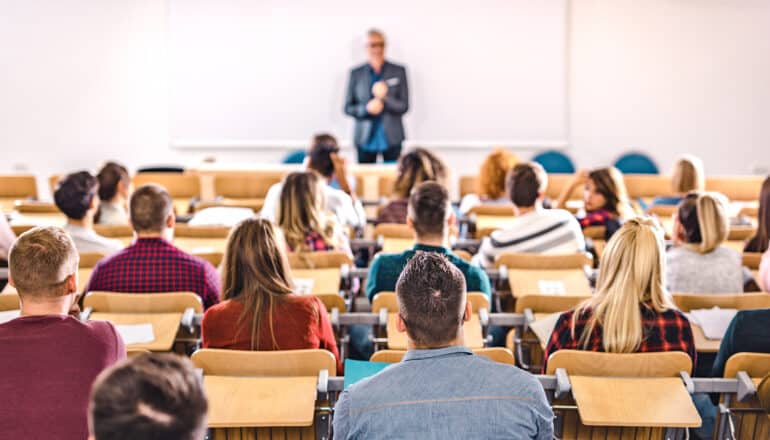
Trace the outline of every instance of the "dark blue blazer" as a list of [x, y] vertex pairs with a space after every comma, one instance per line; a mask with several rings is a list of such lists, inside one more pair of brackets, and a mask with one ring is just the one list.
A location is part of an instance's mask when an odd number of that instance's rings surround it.
[[[405, 67], [385, 61], [382, 70], [382, 78], [388, 86], [388, 90], [384, 103], [384, 109], [382, 113], [384, 129], [389, 145], [397, 145], [402, 143], [405, 138], [402, 116], [409, 108], [408, 84]], [[371, 79], [368, 64], [363, 64], [353, 69], [350, 73], [347, 88], [344, 111], [356, 120], [353, 139], [356, 146], [360, 146], [366, 143], [371, 136], [372, 122], [376, 117], [367, 112], [366, 105], [373, 96], [371, 92]]]

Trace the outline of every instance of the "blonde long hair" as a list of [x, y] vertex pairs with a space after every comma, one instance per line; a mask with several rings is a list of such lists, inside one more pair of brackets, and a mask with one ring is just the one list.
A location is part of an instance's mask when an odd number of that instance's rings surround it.
[[238, 321], [238, 326], [242, 325], [248, 317], [252, 315], [251, 330], [251, 349], [253, 350], [258, 342], [262, 319], [267, 318], [274, 349], [279, 349], [273, 330], [272, 311], [275, 304], [293, 292], [290, 271], [285, 252], [285, 245], [270, 221], [263, 219], [247, 219], [236, 226], [229, 235], [223, 264], [223, 285], [224, 299], [237, 300], [244, 304], [244, 310]]
[[680, 202], [677, 212], [677, 217], [684, 230], [686, 246], [701, 254], [708, 254], [721, 245], [727, 238], [729, 231], [729, 223], [726, 211], [726, 197], [719, 193], [709, 192], [691, 192]]
[[314, 231], [320, 233], [328, 245], [334, 243], [335, 224], [325, 214], [325, 198], [323, 193], [321, 177], [314, 171], [290, 173], [285, 179], [281, 193], [278, 216], [278, 224], [283, 232], [288, 246], [295, 251], [306, 251], [305, 239], [307, 234]]
[[602, 329], [602, 342], [604, 351], [612, 353], [632, 353], [638, 350], [644, 338], [640, 306], [645, 305], [660, 313], [668, 309], [674, 308], [665, 286], [665, 258], [663, 233], [659, 225], [649, 218], [633, 218], [626, 221], [619, 231], [614, 234], [604, 250], [600, 265], [596, 292], [594, 296], [577, 307], [573, 317], [572, 328], [573, 339], [575, 335], [575, 320], [585, 312], [590, 312], [591, 316], [580, 337], [579, 344], [585, 350], [588, 346], [593, 331], [599, 324]]

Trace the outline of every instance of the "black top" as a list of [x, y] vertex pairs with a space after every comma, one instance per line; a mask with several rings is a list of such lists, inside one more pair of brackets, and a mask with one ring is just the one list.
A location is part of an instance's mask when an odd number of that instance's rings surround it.
[[717, 377], [723, 377], [726, 363], [731, 355], [743, 352], [770, 353], [770, 309], [759, 309], [757, 310], [747, 310], [738, 312], [730, 324], [721, 342], [720, 348], [713, 365], [712, 376]]

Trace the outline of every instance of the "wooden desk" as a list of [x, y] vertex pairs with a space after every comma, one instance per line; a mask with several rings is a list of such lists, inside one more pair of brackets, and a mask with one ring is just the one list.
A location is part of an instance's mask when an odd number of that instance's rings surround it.
[[209, 401], [208, 426], [212, 428], [243, 427], [296, 427], [311, 426], [314, 419], [317, 377], [242, 377], [204, 376], [204, 385]]
[[64, 226], [66, 222], [66, 217], [61, 213], [41, 213], [19, 214], [17, 213], [12, 215], [10, 222], [11, 226]]
[[721, 340], [708, 339], [704, 334], [702, 328], [698, 325], [691, 322], [691, 327], [693, 334], [696, 350], [697, 352], [704, 353], [714, 353], [718, 352], [721, 344]]
[[583, 424], [590, 426], [625, 427], [659, 427], [674, 428], [699, 427], [702, 421], [683, 383], [681, 378], [619, 378], [571, 376], [572, 392]]
[[[470, 321], [464, 323], [464, 328], [465, 346], [472, 349], [483, 348], [484, 342], [481, 325], [478, 315], [472, 313]], [[396, 326], [397, 314], [392, 313], [388, 315], [387, 329], [388, 349], [399, 350], [407, 350], [407, 335], [398, 331]]]
[[133, 325], [151, 323], [155, 339], [153, 342], [147, 343], [130, 344], [128, 347], [134, 349], [143, 349], [162, 352], [171, 351], [180, 325], [182, 313], [144, 313], [140, 314], [95, 312], [91, 314], [89, 320], [99, 320], [108, 321], [115, 325]]
[[549, 270], [513, 269], [509, 268], [508, 272], [509, 286], [514, 297], [518, 298], [527, 295], [536, 294], [538, 295], [550, 293], [541, 291], [540, 281], [549, 282], [559, 282], [563, 284], [564, 288], [564, 296], [589, 296], [593, 294], [588, 280], [584, 272], [579, 269]]
[[291, 269], [292, 278], [297, 279], [313, 279], [313, 285], [310, 294], [329, 293], [338, 293], [340, 289], [341, 271], [339, 268], [323, 268], [319, 269]]
[[414, 239], [410, 238], [409, 239], [401, 238], [386, 238], [383, 240], [382, 253], [401, 253], [412, 248], [414, 245]]
[[504, 216], [482, 215], [478, 215], [475, 222], [476, 230], [486, 229], [490, 228], [493, 229], [501, 229], [510, 227], [512, 222], [514, 221], [514, 216]]

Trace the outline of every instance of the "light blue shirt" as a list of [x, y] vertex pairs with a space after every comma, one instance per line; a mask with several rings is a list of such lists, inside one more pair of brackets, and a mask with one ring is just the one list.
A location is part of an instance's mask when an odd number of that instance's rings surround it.
[[355, 384], [343, 392], [335, 408], [334, 421], [334, 435], [336, 439], [451, 439], [536, 439], [551, 440], [553, 436], [553, 414], [542, 388], [534, 376], [512, 366], [494, 362], [486, 358], [475, 355], [466, 347], [449, 347], [441, 349], [408, 351], [402, 362], [385, 369], [378, 374]]

